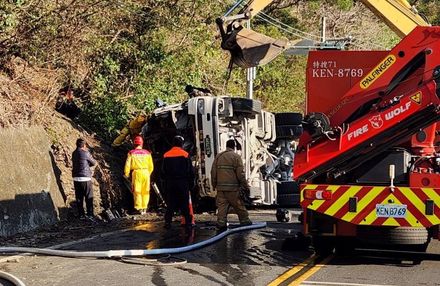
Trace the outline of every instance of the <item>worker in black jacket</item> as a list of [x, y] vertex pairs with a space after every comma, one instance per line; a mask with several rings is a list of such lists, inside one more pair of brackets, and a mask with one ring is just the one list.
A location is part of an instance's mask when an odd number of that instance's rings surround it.
[[193, 186], [194, 182], [194, 173], [191, 160], [190, 160], [189, 155], [182, 147], [185, 139], [181, 136], [175, 136], [173, 139], [173, 147], [167, 152], [164, 155], [161, 171], [161, 176], [167, 200], [167, 209], [165, 215], [165, 228], [170, 228], [173, 215], [176, 210], [180, 210], [181, 215], [185, 217], [186, 227], [191, 227], [192, 225], [193, 218], [189, 208], [189, 200], [190, 190]]
[[[96, 161], [92, 157], [87, 149], [85, 141], [83, 139], [79, 138], [76, 142], [77, 149], [72, 153], [72, 162], [73, 166], [72, 171], [72, 175], [74, 183], [75, 194], [78, 210], [78, 214], [80, 219], [88, 218], [90, 220], [94, 221], [93, 204], [92, 175], [90, 167], [96, 165]], [[83, 206], [84, 202], [85, 198], [87, 213], [87, 217], [85, 217], [84, 208]]]

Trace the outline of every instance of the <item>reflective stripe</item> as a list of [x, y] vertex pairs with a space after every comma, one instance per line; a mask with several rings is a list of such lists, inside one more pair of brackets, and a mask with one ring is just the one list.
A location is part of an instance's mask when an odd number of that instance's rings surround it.
[[225, 165], [219, 165], [218, 164], [217, 169], [234, 169], [234, 167], [233, 166]]
[[91, 178], [89, 177], [73, 177], [73, 181], [80, 182], [84, 182], [91, 181]]
[[[440, 188], [396, 187], [391, 191], [390, 187], [378, 186], [350, 186], [328, 185], [301, 185], [301, 203], [302, 207], [338, 219], [357, 225], [394, 226], [429, 227], [440, 224], [440, 213], [436, 207], [434, 215], [425, 215], [426, 200], [432, 200], [437, 207], [440, 202]], [[377, 214], [377, 205], [389, 205], [387, 204], [406, 205], [406, 210], [405, 217], [379, 217]], [[314, 190], [324, 190], [329, 191], [333, 194], [330, 200], [308, 199], [304, 199], [304, 192], [311, 189]], [[350, 198], [357, 198], [356, 211], [350, 211], [349, 206], [349, 202]]]
[[147, 150], [143, 149], [134, 149], [129, 152], [132, 155], [147, 155], [151, 153]]

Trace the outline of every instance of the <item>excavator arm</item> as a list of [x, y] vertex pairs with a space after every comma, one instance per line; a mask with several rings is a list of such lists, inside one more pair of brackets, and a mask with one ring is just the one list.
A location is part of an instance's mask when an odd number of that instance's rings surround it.
[[246, 4], [242, 10], [242, 12], [246, 12], [250, 13], [250, 14], [251, 19], [254, 15], [256, 15], [273, 2], [273, 0], [251, 0]]
[[[231, 61], [242, 68], [248, 68], [266, 64], [274, 59], [283, 52], [288, 46], [288, 41], [279, 39], [274, 39], [270, 37], [254, 31], [248, 28], [244, 27], [244, 23], [252, 18], [272, 2], [274, 0], [251, 0], [244, 5], [237, 15], [229, 16], [231, 10], [222, 17], [216, 20], [222, 39], [221, 47], [231, 53]], [[239, 1], [233, 8], [239, 6], [243, 1]]]
[[373, 12], [377, 16], [383, 20], [396, 34], [402, 38], [409, 34], [415, 27], [420, 26], [430, 26], [430, 24], [418, 13], [416, 9], [409, 4], [407, 0], [361, 0], [361, 2]]
[[[272, 38], [244, 27], [244, 22], [253, 18], [266, 7], [271, 4], [274, 0], [250, 0], [242, 7], [237, 15], [230, 16], [228, 11], [227, 15], [217, 19], [217, 24], [219, 27], [222, 39], [222, 48], [231, 52], [231, 60], [237, 65], [243, 68], [247, 68], [265, 64], [270, 62], [298, 41], [294, 42]], [[376, 15], [384, 21], [395, 33], [401, 37], [408, 35], [416, 26], [429, 26], [429, 23], [423, 19], [413, 7], [405, 0], [359, 0]], [[238, 1], [236, 7], [240, 5], [243, 1]]]

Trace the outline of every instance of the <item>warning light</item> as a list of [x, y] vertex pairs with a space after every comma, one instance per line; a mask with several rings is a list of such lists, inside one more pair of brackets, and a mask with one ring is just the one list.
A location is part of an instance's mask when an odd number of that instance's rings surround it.
[[332, 195], [331, 191], [327, 190], [305, 190], [304, 193], [304, 197], [305, 199], [316, 200], [331, 200], [332, 196]]

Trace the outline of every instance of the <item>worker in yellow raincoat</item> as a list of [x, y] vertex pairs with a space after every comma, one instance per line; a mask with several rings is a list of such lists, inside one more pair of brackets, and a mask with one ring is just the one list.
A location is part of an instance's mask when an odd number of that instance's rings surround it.
[[117, 147], [123, 144], [123, 143], [128, 136], [130, 136], [133, 141], [135, 137], [139, 135], [143, 127], [147, 121], [147, 117], [144, 113], [140, 113], [137, 117], [131, 120], [122, 128], [118, 137], [113, 141], [112, 146], [113, 147]]
[[125, 165], [124, 171], [124, 175], [129, 178], [131, 172], [131, 190], [133, 194], [134, 200], [134, 207], [138, 213], [142, 214], [146, 213], [150, 197], [150, 176], [154, 169], [152, 157], [149, 151], [143, 149], [143, 140], [141, 136], [137, 136], [134, 140], [135, 148], [128, 153], [127, 159]]

